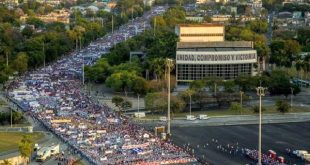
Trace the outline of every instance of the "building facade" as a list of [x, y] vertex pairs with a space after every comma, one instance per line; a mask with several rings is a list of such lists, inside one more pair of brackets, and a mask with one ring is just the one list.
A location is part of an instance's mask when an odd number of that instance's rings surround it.
[[[197, 37], [196, 41], [194, 37], [186, 41], [190, 42], [177, 42], [176, 59], [176, 79], [178, 84], [183, 83], [188, 83], [194, 80], [198, 80], [203, 79], [207, 77], [218, 77], [224, 79], [233, 79], [241, 75], [255, 75], [256, 71], [254, 66], [257, 62], [257, 52], [253, 48], [253, 42], [245, 41], [224, 41], [224, 31], [221, 41], [219, 37], [212, 40], [213, 38], [207, 40], [207, 42], [203, 42], [205, 35]], [[189, 34], [190, 28], [185, 30], [180, 30], [179, 36], [181, 40], [184, 35], [181, 33]], [[215, 32], [219, 34], [223, 27], [217, 26], [220, 29], [213, 29], [212, 33]], [[192, 28], [193, 33], [203, 34], [200, 32], [196, 31], [196, 28]], [[207, 31], [206, 29], [202, 30], [203, 32]], [[204, 26], [208, 28], [211, 26]]]
[[225, 26], [218, 24], [207, 24], [191, 25], [183, 24], [185, 25], [180, 25], [176, 26], [175, 31], [176, 33], [179, 37], [179, 41], [182, 42], [200, 42], [219, 41], [224, 41]]

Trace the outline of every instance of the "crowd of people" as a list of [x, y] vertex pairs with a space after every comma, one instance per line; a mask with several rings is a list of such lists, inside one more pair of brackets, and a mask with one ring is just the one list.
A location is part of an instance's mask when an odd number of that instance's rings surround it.
[[82, 73], [84, 65], [92, 65], [101, 55], [109, 50], [114, 45], [127, 39], [149, 27], [148, 21], [152, 16], [163, 13], [166, 9], [165, 7], [156, 7], [142, 17], [134, 19], [127, 24], [122, 26], [116, 31], [92, 43], [78, 52], [73, 52], [69, 55], [45, 67], [24, 75], [15, 79], [7, 86], [8, 96], [16, 102], [25, 111], [57, 136], [63, 141], [70, 146], [75, 153], [79, 154], [93, 164], [179, 164], [191, 162], [195, 162], [197, 160], [181, 148], [170, 143], [161, 140], [140, 126], [134, 124], [127, 118], [115, 112], [105, 105], [101, 104], [83, 91]]

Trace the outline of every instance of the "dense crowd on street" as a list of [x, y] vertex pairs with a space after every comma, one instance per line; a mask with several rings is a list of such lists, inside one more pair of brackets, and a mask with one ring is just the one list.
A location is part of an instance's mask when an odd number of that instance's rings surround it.
[[134, 19], [127, 24], [120, 27], [119, 29], [92, 43], [78, 52], [73, 52], [69, 55], [45, 67], [24, 75], [15, 79], [7, 86], [8, 96], [16, 102], [30, 115], [70, 146], [75, 153], [79, 154], [93, 164], [179, 164], [191, 162], [195, 162], [197, 160], [181, 148], [170, 143], [161, 140], [143, 128], [134, 124], [127, 118], [115, 112], [105, 105], [101, 104], [83, 91], [82, 73], [84, 65], [92, 65], [103, 54], [108, 51], [112, 46], [129, 38], [142, 31], [150, 26], [148, 22], [152, 16], [163, 13], [166, 9], [165, 7], [156, 7], [142, 17]]

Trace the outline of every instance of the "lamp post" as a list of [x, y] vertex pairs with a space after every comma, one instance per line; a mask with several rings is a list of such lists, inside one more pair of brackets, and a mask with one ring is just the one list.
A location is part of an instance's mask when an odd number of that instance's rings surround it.
[[293, 96], [294, 88], [291, 87], [290, 90], [291, 88], [291, 92], [290, 105], [291, 110], [292, 112], [293, 100]]
[[191, 115], [191, 100], [192, 102], [191, 98], [191, 94], [189, 94], [190, 102], [190, 117]]
[[13, 117], [12, 108], [9, 109], [11, 109], [10, 114], [10, 118], [11, 120], [10, 123], [12, 129], [12, 125], [13, 121], [12, 123]]
[[216, 97], [216, 92], [217, 84], [215, 81], [214, 86], [214, 94]]
[[262, 127], [261, 129], [262, 125], [261, 124], [262, 120], [262, 116], [261, 112], [262, 106], [262, 99], [261, 101], [262, 96], [265, 96], [265, 88], [261, 87], [261, 84], [260, 86], [256, 88], [257, 92], [257, 94], [259, 97], [259, 137], [258, 142], [259, 140], [258, 149], [258, 165], [262, 165], [262, 161], [261, 157], [262, 159], [261, 152], [262, 154], [261, 143], [261, 133]]
[[243, 102], [243, 96], [244, 92], [242, 91], [240, 91], [240, 103], [241, 109], [241, 113], [242, 115]]
[[167, 133], [168, 137], [171, 137], [171, 131], [170, 127], [171, 123], [170, 110], [170, 74], [171, 70], [173, 67], [174, 66], [173, 61], [172, 59], [166, 59], [166, 66], [168, 69], [168, 108], [167, 121], [168, 119], [167, 126]]
[[138, 113], [139, 111], [139, 105], [140, 107], [139, 97], [140, 95], [138, 93]]

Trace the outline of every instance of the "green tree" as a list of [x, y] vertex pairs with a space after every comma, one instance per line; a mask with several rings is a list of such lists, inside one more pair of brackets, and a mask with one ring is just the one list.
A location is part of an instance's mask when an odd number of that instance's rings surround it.
[[257, 20], [251, 21], [249, 22], [249, 26], [252, 31], [260, 34], [266, 33], [268, 28], [268, 24], [267, 21], [258, 19]]
[[240, 103], [235, 102], [231, 102], [229, 110], [238, 114], [242, 114], [242, 108], [240, 104]]
[[13, 63], [13, 68], [21, 74], [25, 73], [28, 69], [28, 57], [26, 53], [22, 52], [21, 52], [19, 53], [18, 53], [16, 58]]
[[85, 74], [87, 78], [91, 81], [96, 82], [104, 82], [106, 79], [109, 73], [110, 66], [106, 58], [101, 58], [92, 66], [91, 67], [87, 66], [85, 68]]
[[288, 102], [283, 100], [278, 100], [276, 103], [277, 110], [282, 113], [284, 113], [289, 112], [290, 106]]
[[248, 75], [241, 75], [239, 76], [234, 80], [236, 85], [237, 85], [239, 86], [239, 90], [247, 92], [245, 91], [249, 91], [253, 89], [254, 87], [255, 89], [255, 85], [253, 84], [253, 80], [252, 76]]
[[117, 107], [118, 107], [120, 113], [123, 111], [132, 107], [132, 103], [129, 101], [123, 98], [118, 96], [114, 96], [112, 99], [112, 103]]
[[301, 52], [301, 48], [298, 42], [294, 40], [286, 40], [284, 44], [284, 50], [287, 56], [289, 56], [290, 60], [292, 60], [292, 61], [296, 59], [296, 58], [299, 54]]
[[291, 89], [290, 89], [292, 86], [290, 82], [290, 77], [283, 71], [279, 70], [275, 70], [271, 73], [270, 77], [270, 81], [268, 87], [268, 91], [269, 91], [271, 95], [285, 95], [286, 97], [291, 93]]
[[[107, 78], [105, 84], [106, 82], [107, 87], [111, 87], [112, 88], [116, 91], [123, 91], [127, 96], [127, 92], [131, 90], [137, 93], [141, 92], [141, 94], [145, 93], [147, 89], [146, 81], [141, 77], [137, 76], [135, 72], [132, 72], [123, 70], [112, 74], [112, 75]], [[142, 86], [137, 86], [138, 84]]]
[[204, 90], [204, 89], [206, 86], [206, 81], [204, 80], [195, 80], [191, 82], [190, 85], [190, 89], [194, 90], [195, 91], [200, 91]]
[[30, 158], [33, 150], [33, 143], [31, 135], [24, 135], [19, 144], [19, 149], [20, 153], [23, 158], [28, 159]]
[[128, 101], [129, 100], [124, 100], [121, 104], [121, 105], [123, 111], [127, 109], [132, 108], [132, 102]]
[[[145, 107], [153, 112], [158, 112], [165, 113], [167, 110], [167, 93], [165, 92], [157, 92], [153, 93], [148, 93], [145, 98]], [[175, 96], [171, 96], [171, 112], [176, 113], [177, 113], [184, 109], [186, 104], [182, 98]]]
[[29, 17], [26, 21], [26, 23], [30, 25], [34, 25], [36, 29], [37, 28], [43, 28], [45, 26], [44, 22], [39, 19], [40, 18], [33, 17]]
[[120, 110], [121, 112], [122, 104], [124, 101], [124, 99], [123, 98], [118, 96], [114, 96], [112, 99], [112, 103], [117, 107], [119, 108], [119, 112]]
[[[253, 112], [255, 113], [259, 113], [259, 107], [260, 106], [256, 105], [252, 107]], [[262, 106], [261, 109], [262, 112], [266, 111], [266, 108]]]
[[156, 80], [161, 79], [162, 79], [165, 71], [165, 59], [163, 58], [154, 58], [154, 59], [150, 61], [150, 67], [154, 74]]

